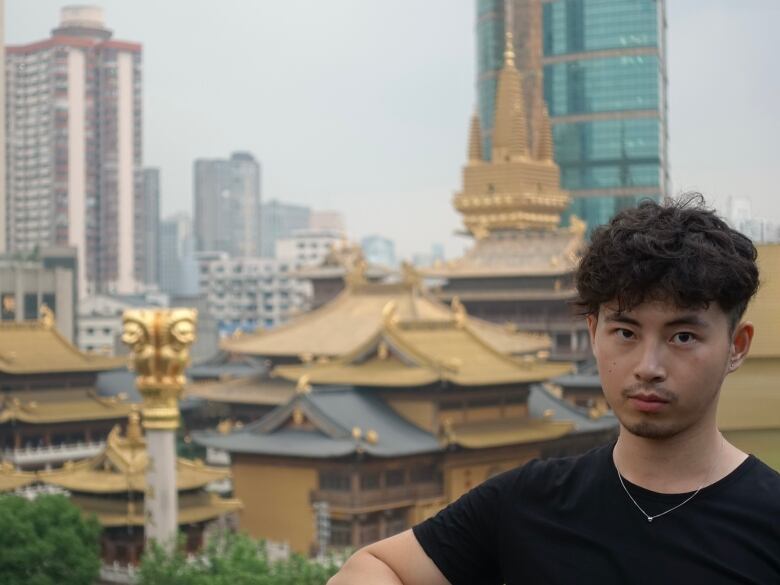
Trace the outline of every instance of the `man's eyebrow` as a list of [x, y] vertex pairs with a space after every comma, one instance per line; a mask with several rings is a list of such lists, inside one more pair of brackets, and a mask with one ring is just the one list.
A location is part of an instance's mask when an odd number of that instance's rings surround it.
[[[686, 325], [704, 328], [709, 327], [709, 323], [698, 315], [694, 314], [686, 314], [665, 323], [664, 327], [672, 327], [682, 325]], [[630, 324], [634, 326], [641, 327], [641, 323], [635, 319], [620, 312], [615, 312], [606, 315], [605, 321], [610, 322]]]
[[605, 321], [609, 322], [613, 322], [630, 324], [636, 326], [641, 326], [641, 324], [636, 320], [620, 312], [613, 312], [606, 315]]

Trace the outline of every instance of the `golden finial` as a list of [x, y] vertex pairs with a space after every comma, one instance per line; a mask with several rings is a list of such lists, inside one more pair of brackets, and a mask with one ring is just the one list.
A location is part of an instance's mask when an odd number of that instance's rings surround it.
[[231, 419], [224, 419], [217, 424], [217, 431], [221, 434], [225, 435], [230, 433], [232, 429], [233, 425]]
[[398, 314], [397, 305], [395, 301], [390, 301], [383, 307], [382, 314], [384, 324], [388, 327], [393, 326], [397, 324], [399, 319]]
[[366, 440], [369, 444], [374, 445], [378, 444], [379, 436], [377, 432], [377, 431], [373, 429], [369, 429], [366, 434]]
[[443, 420], [441, 428], [441, 433], [447, 445], [452, 444], [456, 442], [456, 434], [453, 427], [453, 423], [452, 419], [448, 417]]
[[310, 381], [310, 376], [307, 374], [300, 377], [297, 382], [296, 387], [296, 393], [301, 394], [307, 394], [311, 392], [312, 388]]
[[504, 67], [515, 67], [515, 56], [513, 42], [513, 35], [509, 30], [505, 34], [505, 51], [504, 56], [505, 60]]
[[451, 302], [451, 308], [454, 314], [454, 319], [457, 327], [462, 328], [465, 326], [467, 318], [467, 312], [465, 307], [460, 300], [458, 296], [454, 296]]
[[361, 428], [356, 426], [357, 427], [353, 427], [352, 432], [352, 436], [355, 441], [359, 441], [361, 440], [363, 436], [363, 432]]
[[142, 444], [143, 438], [141, 427], [141, 418], [138, 405], [134, 404], [131, 407], [131, 411], [128, 417], [128, 422], [126, 434], [126, 438], [131, 446], [137, 446]]
[[367, 269], [367, 264], [361, 253], [356, 259], [351, 269], [349, 267], [344, 277], [345, 283], [348, 289], [353, 289], [367, 283], [367, 279], [366, 275]]
[[41, 303], [39, 310], [39, 321], [43, 328], [48, 329], [52, 329], [55, 323], [54, 314], [50, 307], [46, 303]]
[[419, 288], [421, 284], [422, 278], [420, 274], [411, 263], [404, 261], [401, 265], [402, 278], [404, 284], [413, 288]]
[[387, 344], [385, 340], [381, 340], [379, 344], [377, 350], [377, 356], [380, 360], [384, 360], [388, 359], [389, 355], [389, 349]]

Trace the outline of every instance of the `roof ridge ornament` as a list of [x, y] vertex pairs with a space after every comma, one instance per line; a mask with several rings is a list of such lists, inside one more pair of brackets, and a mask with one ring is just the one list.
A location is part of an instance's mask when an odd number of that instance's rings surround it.
[[54, 328], [55, 322], [55, 318], [54, 314], [52, 310], [46, 303], [41, 303], [39, 310], [39, 322], [43, 328], [49, 330]]

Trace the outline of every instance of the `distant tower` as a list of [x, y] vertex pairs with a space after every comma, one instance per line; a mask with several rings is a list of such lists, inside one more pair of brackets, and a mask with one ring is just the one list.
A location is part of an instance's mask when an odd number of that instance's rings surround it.
[[251, 154], [244, 152], [234, 152], [229, 159], [197, 159], [194, 164], [194, 229], [197, 251], [223, 251], [235, 257], [248, 257], [259, 256], [261, 251], [261, 218], [260, 165]]
[[5, 184], [6, 236], [9, 252], [29, 253], [40, 247], [71, 245], [78, 250], [79, 297], [91, 292], [137, 293], [144, 279], [143, 243], [144, 239], [143, 221], [135, 222], [143, 213], [142, 139], [141, 44], [112, 39], [112, 31], [104, 26], [102, 9], [90, 6], [63, 7], [60, 24], [50, 38], [31, 44], [7, 47], [5, 61], [7, 72], [6, 143], [9, 164]]

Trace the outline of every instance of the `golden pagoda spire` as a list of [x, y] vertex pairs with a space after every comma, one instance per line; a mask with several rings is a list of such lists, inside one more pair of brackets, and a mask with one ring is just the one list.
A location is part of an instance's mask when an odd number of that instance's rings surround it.
[[523, 98], [521, 76], [515, 65], [512, 32], [506, 31], [506, 45], [504, 66], [499, 73], [494, 127], [492, 159], [494, 162], [515, 160], [528, 156], [528, 148], [526, 110]]
[[534, 159], [542, 161], [553, 161], [553, 140], [548, 109], [542, 97], [540, 98], [535, 108], [534, 117], [535, 136], [534, 145]]
[[483, 163], [482, 140], [482, 136], [481, 127], [477, 111], [475, 111], [472, 117], [470, 126], [468, 150], [468, 164]]

